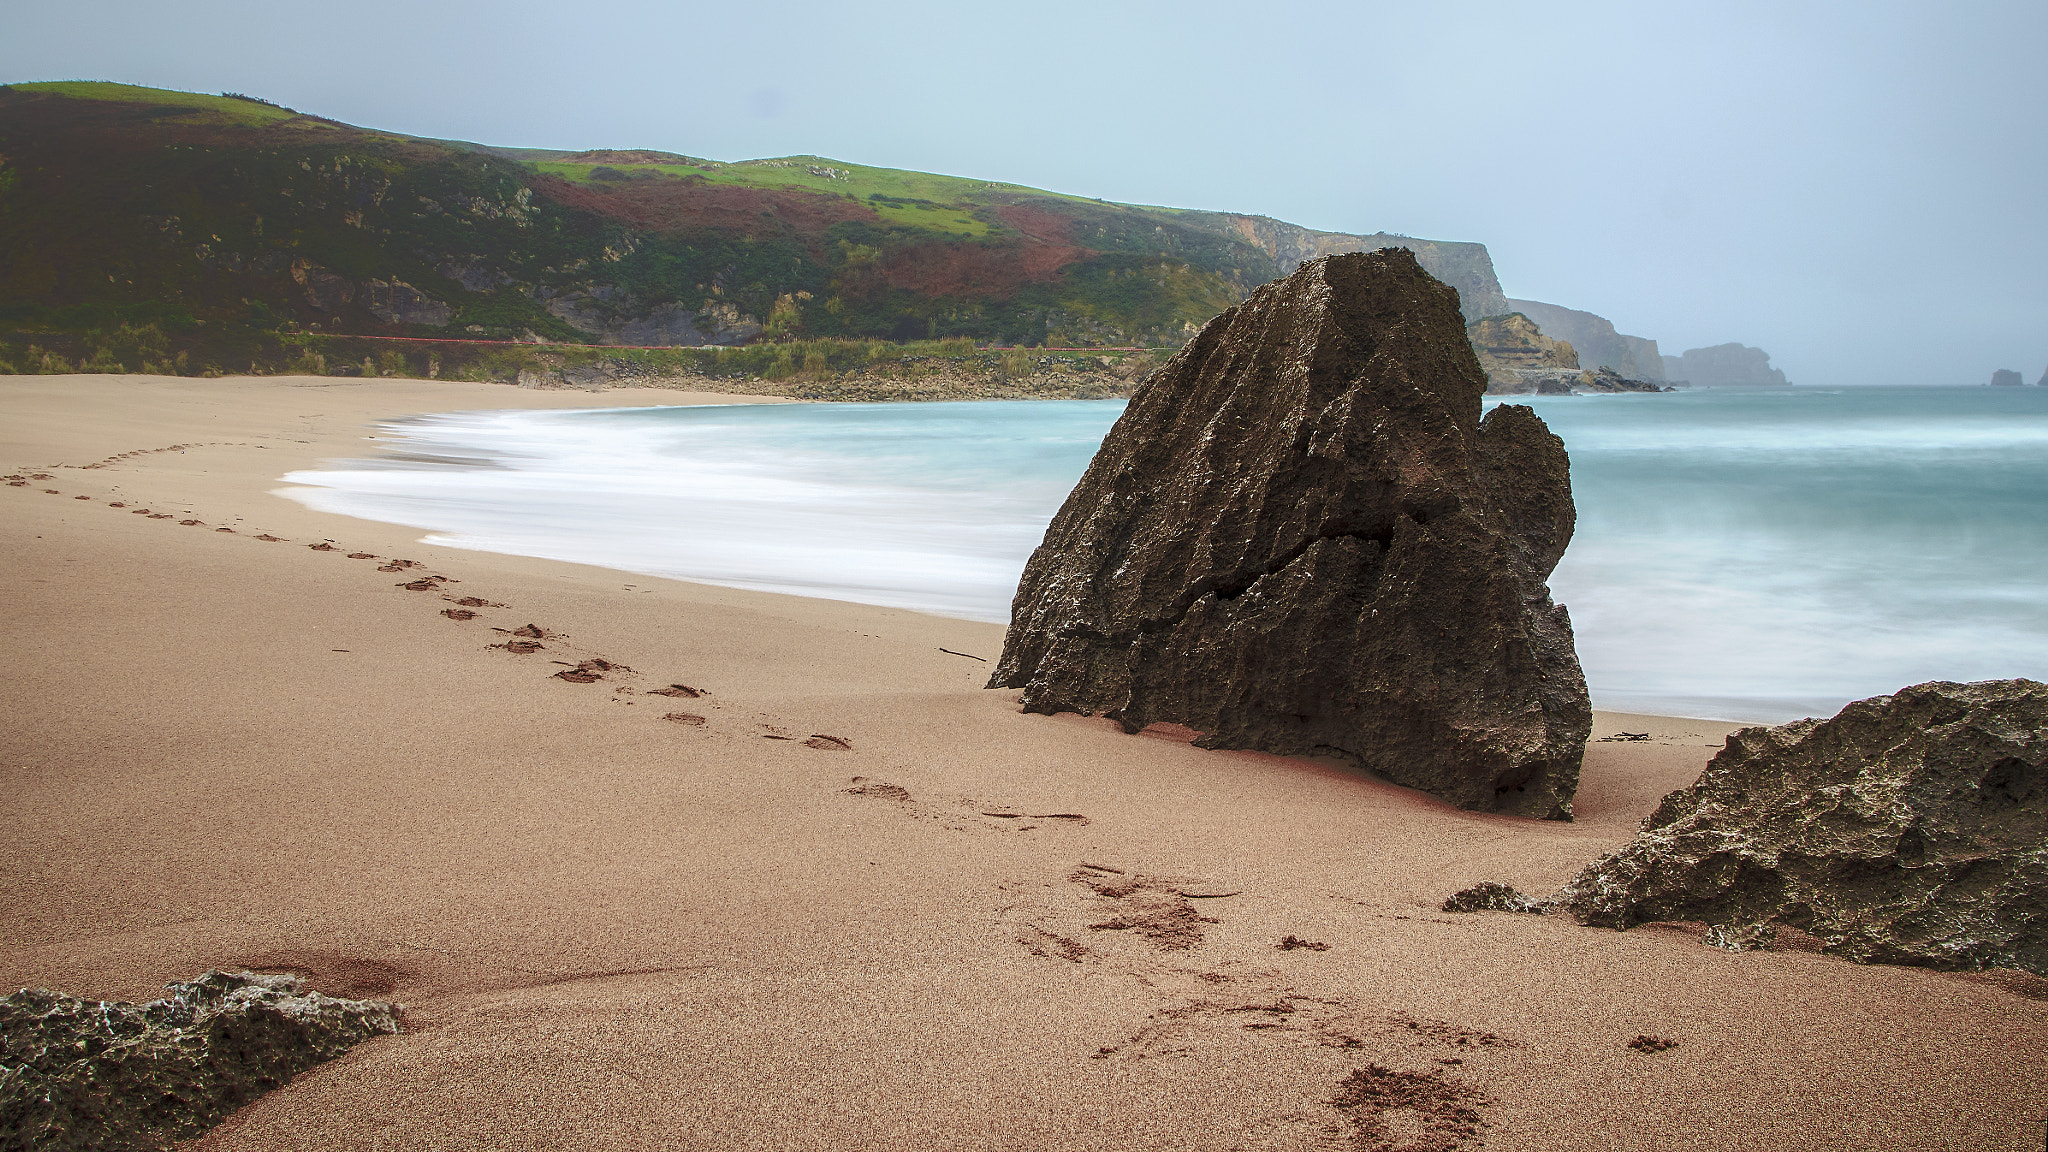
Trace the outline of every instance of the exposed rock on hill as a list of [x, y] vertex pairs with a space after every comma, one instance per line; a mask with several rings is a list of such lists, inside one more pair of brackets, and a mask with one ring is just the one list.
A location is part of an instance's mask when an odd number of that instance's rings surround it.
[[1482, 367], [1488, 371], [1490, 379], [1494, 371], [1522, 369], [1577, 369], [1581, 366], [1574, 345], [1545, 336], [1537, 323], [1519, 312], [1486, 318], [1469, 325], [1467, 331]]
[[1788, 383], [1782, 371], [1770, 367], [1768, 352], [1733, 342], [1721, 345], [1687, 350], [1681, 357], [1663, 356], [1666, 380], [1686, 383], [1696, 387], [1733, 386], [1782, 386]]
[[2008, 369], [2000, 369], [1993, 372], [1990, 382], [1991, 386], [2022, 386], [2024, 382], [2019, 371]]
[[1571, 343], [1578, 353], [1581, 365], [1590, 369], [1609, 368], [1622, 378], [1660, 383], [1665, 379], [1663, 361], [1655, 340], [1618, 333], [1611, 322], [1595, 314], [1537, 301], [1508, 299], [1508, 307], [1529, 317], [1549, 336]]
[[0, 1002], [0, 1150], [163, 1150], [198, 1133], [307, 1068], [333, 1058], [366, 1039], [400, 1029], [393, 1005], [346, 1000], [301, 991], [296, 977], [214, 972], [166, 987], [166, 997], [142, 1005], [83, 1000], [42, 990], [23, 990]]
[[989, 686], [1022, 688], [1025, 711], [1105, 713], [1133, 732], [1161, 720], [1200, 730], [1200, 747], [1332, 753], [1465, 808], [1568, 819], [1591, 713], [1565, 610], [1552, 604], [1544, 582], [1568, 543], [1574, 521], [1564, 446], [1528, 408], [1502, 405], [1480, 420], [1484, 376], [1467, 340], [1455, 293], [1426, 274], [1409, 251], [1395, 249], [1317, 259], [1218, 317], [1141, 387], [1050, 527], [1024, 573], [1003, 654]]
[[1504, 316], [1490, 317], [1468, 326], [1468, 336], [1488, 379], [1487, 392], [1500, 395], [1564, 395], [1586, 393], [1659, 392], [1663, 389], [1654, 382], [1625, 378], [1611, 369], [1582, 370], [1573, 344], [1548, 338], [1533, 321], [1518, 312]]
[[1735, 732], [1694, 786], [1668, 794], [1634, 842], [1588, 867], [1554, 898], [1586, 924], [1620, 928], [1662, 920], [1704, 920], [1714, 943], [1739, 949], [1768, 942], [1782, 923], [1819, 937], [1826, 951], [1860, 961], [1952, 968], [2018, 967], [2048, 976], [2048, 686], [2025, 679], [1968, 683], [1932, 682], [1851, 704], [1833, 718]]
[[1224, 213], [1183, 213], [1184, 220], [1242, 238], [1274, 258], [1277, 276], [1289, 275], [1305, 262], [1329, 255], [1371, 252], [1390, 247], [1409, 248], [1426, 272], [1459, 292], [1461, 314], [1470, 322], [1511, 311], [1484, 244], [1425, 240], [1383, 233], [1359, 235], [1313, 230], [1266, 217]]

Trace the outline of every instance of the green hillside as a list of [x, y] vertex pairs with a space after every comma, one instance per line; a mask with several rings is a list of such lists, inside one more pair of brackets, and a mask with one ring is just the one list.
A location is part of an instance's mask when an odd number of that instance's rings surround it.
[[996, 345], [1174, 346], [1215, 313], [1312, 256], [1401, 242], [1467, 295], [1469, 312], [1483, 314], [1501, 294], [1482, 246], [1308, 231], [1265, 218], [1117, 204], [997, 182], [878, 168], [812, 156], [728, 162], [650, 151], [550, 152], [421, 139], [348, 126], [241, 95], [202, 96], [98, 81], [0, 85], [0, 369], [35, 371], [47, 364], [163, 364], [233, 368], [306, 356], [311, 341], [342, 335], [683, 347], [771, 342], [965, 340]]

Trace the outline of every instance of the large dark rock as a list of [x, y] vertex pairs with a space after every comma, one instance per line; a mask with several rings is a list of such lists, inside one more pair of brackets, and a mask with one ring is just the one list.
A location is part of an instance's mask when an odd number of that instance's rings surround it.
[[1990, 382], [1992, 386], [2021, 386], [2024, 382], [2019, 371], [2010, 369], [1998, 369], [1993, 372]]
[[1858, 960], [1952, 968], [2019, 967], [2048, 976], [2048, 686], [2025, 679], [1966, 684], [1933, 682], [1851, 704], [1832, 719], [1742, 729], [1731, 737], [1694, 786], [1668, 794], [1635, 841], [1584, 869], [1554, 900], [1587, 924], [1624, 928], [1650, 921], [1704, 921], [1714, 943], [1737, 949], [1766, 943], [1782, 923], [1819, 937], [1826, 951]]
[[1398, 783], [1431, 792], [1465, 808], [1568, 819], [1591, 714], [1565, 611], [1550, 602], [1545, 580], [1569, 541], [1574, 521], [1565, 448], [1527, 407], [1501, 406], [1480, 420], [1485, 377], [1467, 341], [1456, 292], [1426, 275], [1406, 249], [1316, 259], [1213, 320], [1137, 392], [1026, 566], [993, 687], [1021, 687], [1026, 711], [1106, 713], [1132, 732], [1164, 720], [1199, 729], [1201, 747], [1339, 754]]
[[0, 1152], [160, 1149], [197, 1134], [305, 1069], [341, 1054], [366, 1038], [399, 1030], [393, 1005], [345, 1000], [300, 991], [296, 978], [212, 971], [194, 980], [166, 986], [166, 997], [142, 1005], [83, 1000], [42, 990], [23, 990], [0, 1002]]

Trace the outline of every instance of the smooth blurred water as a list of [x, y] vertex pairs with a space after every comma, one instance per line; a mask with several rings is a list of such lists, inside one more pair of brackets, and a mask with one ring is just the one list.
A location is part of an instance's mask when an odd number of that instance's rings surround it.
[[[1756, 721], [1829, 714], [1844, 702], [1925, 680], [2048, 675], [2048, 388], [1700, 390], [1660, 395], [1525, 398], [1565, 440], [1572, 457], [1579, 530], [1551, 585], [1571, 611], [1588, 680], [1600, 707]], [[464, 412], [388, 424], [396, 453], [287, 477], [291, 495], [319, 509], [428, 528], [435, 543], [591, 563], [642, 573], [1004, 621], [1021, 567], [1123, 405], [1118, 401], [775, 405], [551, 412]]]

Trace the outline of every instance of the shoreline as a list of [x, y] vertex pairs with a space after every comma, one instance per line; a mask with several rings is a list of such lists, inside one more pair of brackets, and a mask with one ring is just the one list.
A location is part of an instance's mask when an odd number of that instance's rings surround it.
[[[1012, 692], [982, 690], [1001, 626], [413, 543], [416, 530], [310, 510], [270, 493], [278, 476], [360, 443], [374, 417], [458, 409], [478, 395], [549, 407], [637, 406], [642, 397], [433, 382], [9, 377], [0, 380], [0, 464], [37, 466], [52, 479], [0, 490], [13, 659], [3, 671], [0, 983], [132, 1000], [212, 966], [301, 971], [322, 991], [404, 1002], [407, 1032], [372, 1041], [257, 1101], [193, 1146], [202, 1150], [367, 1149], [393, 1144], [511, 1147], [1305, 1148], [1354, 1131], [1355, 1115], [1329, 1105], [1338, 1084], [1368, 1064], [1470, 1090], [1488, 1149], [1663, 1148], [1711, 1138], [1724, 1149], [2035, 1147], [2048, 1103], [2048, 1052], [2012, 1037], [2048, 1033], [2048, 981], [1852, 964], [1790, 948], [1726, 954], [1683, 929], [1589, 930], [1557, 917], [1439, 913], [1438, 901], [1482, 879], [1545, 892], [1630, 835], [1666, 791], [1690, 781], [1733, 724], [1599, 712], [1594, 733], [1650, 731], [1650, 741], [1590, 744], [1574, 824], [1465, 813], [1335, 764], [1198, 750], [1162, 732], [1129, 737], [1099, 718], [1021, 716]], [[527, 623], [543, 633], [531, 654], [496, 648]], [[1086, 865], [1120, 869], [1133, 890], [1089, 884]], [[1653, 1056], [1626, 1047], [1642, 1032], [1680, 1041]]]

